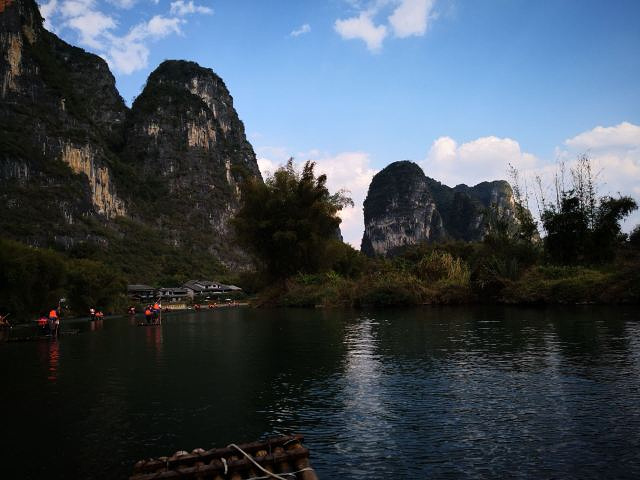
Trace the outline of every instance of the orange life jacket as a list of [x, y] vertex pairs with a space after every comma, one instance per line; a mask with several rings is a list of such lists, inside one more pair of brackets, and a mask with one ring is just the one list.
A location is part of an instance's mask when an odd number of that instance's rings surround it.
[[146, 316], [150, 316], [152, 314], [150, 310], [151, 309], [147, 309], [146, 311], [145, 309], [145, 314]]
[[157, 303], [155, 303], [153, 307], [154, 310], [159, 310], [160, 308], [159, 304]]
[[49, 314], [49, 318], [57, 318], [57, 314], [56, 310], [51, 310]]

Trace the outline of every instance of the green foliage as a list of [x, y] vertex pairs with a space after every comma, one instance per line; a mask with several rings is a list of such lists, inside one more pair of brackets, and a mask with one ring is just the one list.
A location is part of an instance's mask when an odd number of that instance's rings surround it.
[[[117, 232], [105, 229], [102, 231], [107, 247], [75, 247], [85, 251], [78, 258], [85, 258], [111, 265], [122, 273], [129, 283], [143, 283], [160, 286], [177, 285], [194, 278], [215, 278], [226, 271], [216, 258], [203, 248], [199, 249], [197, 239], [193, 239], [191, 248], [170, 245], [162, 232], [131, 220], [120, 217], [117, 221]], [[92, 223], [91, 231], [99, 231], [99, 226]]]
[[509, 284], [503, 293], [505, 301], [515, 303], [590, 303], [598, 301], [602, 292], [610, 283], [612, 279], [611, 275], [607, 272], [581, 267], [560, 267], [556, 266], [550, 267], [539, 266], [531, 269], [518, 281]]
[[616, 249], [622, 241], [620, 222], [634, 210], [637, 209], [637, 203], [631, 198], [625, 195], [618, 198], [606, 197], [597, 198], [591, 163], [588, 156], [582, 155], [571, 170], [571, 187], [564, 185], [564, 165], [560, 164], [560, 172], [556, 176], [556, 203], [548, 203], [543, 200], [542, 223], [547, 235], [545, 239], [545, 251], [552, 262], [568, 265], [602, 263], [612, 260]]
[[326, 187], [326, 175], [315, 176], [313, 162], [306, 162], [301, 172], [296, 171], [291, 158], [285, 166], [280, 168], [263, 183], [255, 178], [248, 178], [242, 185], [242, 196], [243, 204], [233, 221], [238, 240], [259, 259], [271, 277], [283, 279], [298, 272], [313, 273], [321, 270], [332, 264], [333, 260], [328, 257], [329, 252], [336, 251], [331, 242], [336, 236], [340, 222], [337, 212], [352, 201], [341, 195], [331, 195]]
[[108, 311], [117, 307], [125, 291], [125, 282], [123, 277], [114, 269], [101, 262], [72, 259], [52, 250], [31, 247], [9, 240], [0, 238], [0, 309], [3, 313], [10, 312], [15, 320], [28, 320], [33, 316], [45, 313], [50, 309], [57, 306], [60, 298], [66, 298], [73, 311], [77, 313], [84, 313], [91, 305]]
[[58, 304], [58, 300], [64, 296], [63, 288], [66, 278], [63, 258], [54, 252], [27, 247], [16, 242], [0, 239], [0, 312], [4, 313], [11, 312], [14, 319], [19, 319], [30, 313], [43, 313]]
[[637, 204], [631, 197], [624, 196], [619, 198], [605, 197], [601, 198], [598, 206], [594, 223], [591, 234], [591, 243], [588, 258], [592, 259], [594, 262], [601, 263], [612, 260], [615, 254], [615, 249], [621, 242], [624, 237], [621, 231], [620, 222], [633, 211], [638, 208]]
[[559, 208], [549, 207], [542, 213], [542, 221], [547, 234], [545, 241], [546, 251], [552, 261], [562, 264], [599, 263], [612, 260], [616, 247], [620, 242], [620, 221], [638, 207], [636, 202], [629, 197], [612, 198], [606, 197], [599, 199], [597, 208], [592, 216], [591, 212], [585, 209], [579, 197], [572, 190], [563, 193]]
[[338, 274], [345, 277], [352, 278], [358, 277], [364, 272], [367, 267], [368, 259], [365, 255], [355, 249], [348, 244], [336, 239], [331, 239], [327, 242], [323, 267], [327, 267]]
[[122, 306], [126, 289], [126, 283], [123, 277], [114, 269], [100, 262], [82, 259], [69, 263], [68, 268], [68, 280], [66, 288], [71, 309], [76, 312], [86, 312], [89, 308], [99, 306], [102, 310], [111, 311]]
[[468, 285], [470, 277], [470, 273], [469, 266], [462, 259], [453, 257], [449, 252], [435, 251], [421, 258], [412, 271], [417, 278], [431, 282], [443, 282], [449, 285]]
[[513, 192], [514, 204], [514, 212], [517, 223], [515, 235], [517, 240], [527, 243], [534, 243], [539, 237], [538, 227], [537, 223], [534, 219], [529, 208], [529, 194], [526, 183], [522, 186], [520, 180], [519, 172], [513, 165], [509, 164], [508, 171]]

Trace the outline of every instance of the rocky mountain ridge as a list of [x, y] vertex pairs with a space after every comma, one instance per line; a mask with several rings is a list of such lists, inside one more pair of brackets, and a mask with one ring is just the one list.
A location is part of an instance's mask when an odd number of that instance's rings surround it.
[[66, 43], [43, 28], [43, 20], [34, 0], [0, 0], [0, 227], [4, 235], [37, 246], [51, 246], [68, 251], [77, 248], [124, 250], [129, 247], [144, 249], [142, 245], [127, 245], [127, 235], [134, 230], [143, 241], [161, 242], [186, 252], [207, 252], [229, 265], [237, 266], [247, 262], [240, 251], [229, 245], [227, 221], [239, 204], [239, 184], [245, 176], [260, 176], [254, 151], [246, 138], [243, 125], [233, 107], [233, 100], [223, 81], [211, 70], [187, 61], [165, 61], [151, 74], [143, 91], [129, 110], [115, 87], [115, 80], [104, 59]]
[[472, 187], [461, 185], [451, 188], [427, 176], [417, 164], [409, 161], [399, 161], [391, 164], [374, 176], [364, 203], [364, 217], [365, 229], [361, 246], [362, 252], [370, 256], [391, 254], [404, 247], [424, 242], [439, 242], [449, 240], [480, 241], [487, 234], [489, 226], [486, 213], [491, 209], [497, 209], [502, 217], [510, 222], [516, 222], [512, 187], [504, 180], [481, 183]]

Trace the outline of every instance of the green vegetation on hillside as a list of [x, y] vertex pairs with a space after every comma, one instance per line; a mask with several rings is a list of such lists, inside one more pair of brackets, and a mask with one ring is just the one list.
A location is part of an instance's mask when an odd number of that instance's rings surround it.
[[126, 283], [123, 276], [115, 269], [102, 263], [85, 259], [71, 259], [55, 251], [30, 247], [10, 240], [0, 239], [0, 307], [3, 313], [11, 312], [13, 319], [24, 320], [31, 316], [45, 313], [57, 306], [61, 298], [67, 299], [67, 305], [73, 312], [86, 312], [90, 306], [98, 306], [106, 311], [122, 308], [126, 300], [124, 296]]
[[[0, 313], [11, 312], [14, 320], [27, 320], [55, 306], [60, 298], [68, 298], [67, 305], [74, 314], [83, 314], [92, 306], [107, 312], [123, 312], [126, 304], [126, 283], [143, 283], [155, 286], [178, 286], [190, 279], [197, 278], [223, 279], [226, 270], [209, 252], [173, 246], [158, 236], [157, 231], [129, 220], [118, 219], [118, 232], [103, 227], [95, 221], [85, 219], [93, 225], [86, 227], [93, 237], [87, 242], [75, 244], [69, 248], [37, 248], [0, 237]], [[22, 229], [30, 224], [22, 223]]]

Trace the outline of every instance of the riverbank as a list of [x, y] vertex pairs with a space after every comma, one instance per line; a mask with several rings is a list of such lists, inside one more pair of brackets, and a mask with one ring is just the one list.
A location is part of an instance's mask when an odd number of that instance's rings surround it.
[[333, 271], [312, 275], [296, 275], [281, 283], [263, 290], [252, 304], [264, 307], [386, 307], [392, 306], [486, 304], [534, 305], [553, 304], [640, 304], [640, 260], [637, 252], [629, 252], [611, 264], [600, 266], [571, 266], [541, 265], [519, 266], [517, 262], [485, 262], [472, 268], [461, 258], [442, 252], [428, 255], [416, 263], [408, 262], [403, 258], [380, 262], [356, 277], [343, 276]]

